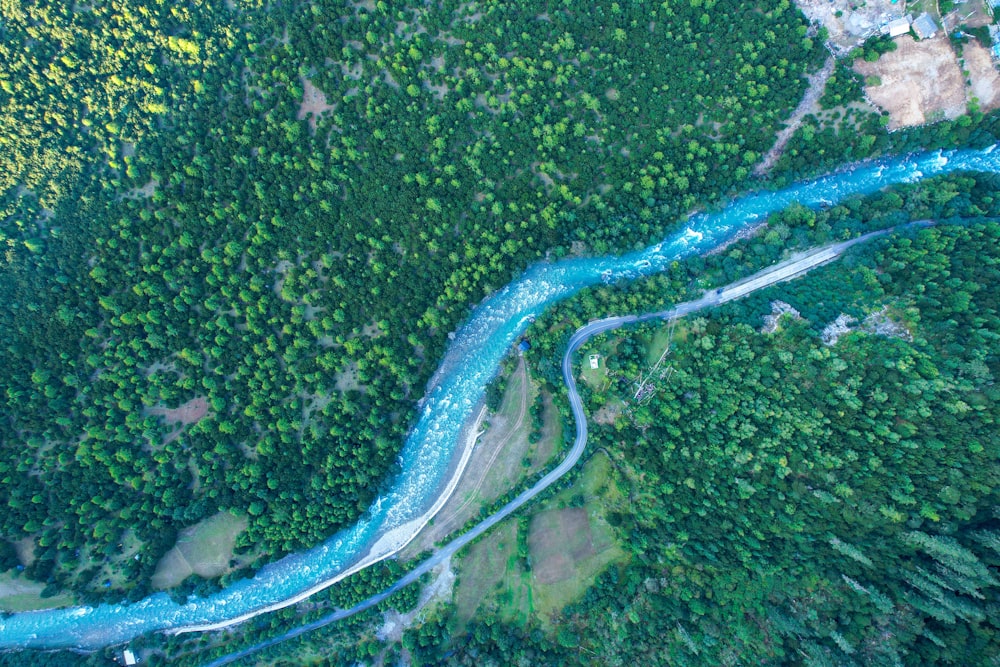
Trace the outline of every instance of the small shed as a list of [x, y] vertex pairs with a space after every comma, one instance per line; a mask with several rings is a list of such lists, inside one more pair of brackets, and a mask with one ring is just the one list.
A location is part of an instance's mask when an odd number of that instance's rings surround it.
[[937, 25], [926, 11], [913, 21], [912, 27], [917, 36], [921, 39], [928, 39], [934, 37], [938, 29]]
[[137, 660], [133, 652], [129, 649], [125, 649], [123, 652], [123, 661], [124, 665], [128, 666], [137, 664]]
[[908, 15], [889, 22], [886, 29], [887, 33], [890, 38], [894, 38], [902, 35], [908, 33], [910, 29], [911, 17]]
[[519, 352], [523, 353], [531, 349], [530, 342], [526, 339], [522, 339], [518, 344], [517, 348]]
[[596, 354], [591, 354], [589, 357], [590, 369], [598, 369], [599, 365], [600, 355]]

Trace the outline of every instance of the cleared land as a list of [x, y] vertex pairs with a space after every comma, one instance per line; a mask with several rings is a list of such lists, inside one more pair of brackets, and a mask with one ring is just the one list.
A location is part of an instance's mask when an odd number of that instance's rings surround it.
[[1000, 108], [1000, 75], [994, 65], [989, 51], [974, 40], [970, 40], [963, 47], [963, 60], [971, 82], [969, 93], [969, 100], [977, 100], [981, 111], [985, 112]]
[[227, 571], [233, 555], [233, 549], [237, 535], [247, 528], [247, 518], [224, 512], [208, 518], [185, 530], [180, 534], [174, 547], [162, 557], [151, 580], [153, 586], [160, 589], [176, 586], [193, 573], [206, 578], [220, 575]]
[[168, 408], [157, 406], [146, 408], [145, 413], [150, 415], [161, 416], [167, 426], [173, 426], [173, 430], [164, 438], [164, 443], [170, 442], [177, 438], [186, 427], [197, 422], [206, 416], [209, 411], [209, 405], [206, 397], [197, 397], [176, 408]]
[[966, 86], [956, 55], [948, 39], [941, 35], [933, 39], [917, 42], [907, 34], [896, 39], [897, 51], [884, 54], [874, 63], [859, 60], [855, 62], [854, 69], [875, 85], [865, 85], [865, 93], [872, 102], [889, 113], [891, 129], [922, 124], [939, 120], [957, 118], [966, 112]]
[[565, 490], [546, 503], [547, 507], [559, 507], [584, 501], [581, 507], [568, 507], [540, 512], [532, 518], [528, 540], [532, 566], [533, 599], [535, 610], [543, 619], [553, 612], [557, 612], [584, 593], [610, 564], [625, 558], [626, 554], [616, 541], [613, 530], [605, 518], [606, 508], [620, 501], [621, 493], [611, 479], [612, 465], [606, 454], [598, 453], [585, 466], [580, 477], [573, 486]]
[[315, 132], [317, 123], [317, 119], [327, 112], [336, 108], [336, 105], [329, 104], [324, 92], [313, 84], [307, 77], [299, 77], [303, 87], [303, 98], [296, 116], [297, 120], [308, 119], [311, 131]]
[[40, 596], [45, 584], [31, 581], [17, 577], [12, 572], [0, 573], [0, 611], [16, 612], [29, 611], [72, 605], [77, 602], [74, 597], [64, 594], [44, 598]]
[[[612, 529], [605, 519], [604, 508], [620, 499], [620, 492], [610, 480], [611, 463], [603, 453], [597, 453], [585, 466], [579, 479], [571, 486], [545, 502], [543, 507], [528, 522], [527, 535], [518, 535], [524, 524], [512, 522], [501, 527], [470, 548], [457, 565], [460, 573], [454, 599], [460, 619], [468, 620], [479, 610], [491, 610], [507, 621], [526, 621], [529, 615], [535, 615], [544, 625], [548, 617], [579, 597], [608, 565], [624, 558], [626, 554], [616, 542]], [[521, 541], [527, 544], [530, 563], [518, 553]]]
[[529, 438], [532, 428], [532, 419], [529, 409], [537, 398], [538, 390], [531, 379], [522, 358], [507, 382], [505, 393], [497, 412], [489, 416], [489, 429], [480, 436], [464, 473], [452, 496], [435, 518], [400, 555], [405, 560], [416, 556], [464, 525], [479, 513], [480, 507], [491, 502], [519, 484], [525, 478], [536, 473], [551, 458], [561, 438], [561, 425], [558, 414], [547, 396], [543, 397], [543, 421], [542, 438], [535, 444], [530, 443]]

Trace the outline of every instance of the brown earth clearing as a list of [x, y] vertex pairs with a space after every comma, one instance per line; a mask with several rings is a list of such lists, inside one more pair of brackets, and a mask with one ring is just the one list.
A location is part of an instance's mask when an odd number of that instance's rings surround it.
[[184, 426], [196, 423], [205, 416], [208, 412], [209, 405], [206, 398], [202, 397], [197, 397], [176, 408], [171, 409], [158, 406], [147, 408], [146, 412], [151, 415], [162, 416], [167, 424], [179, 423]]
[[865, 93], [874, 104], [888, 112], [890, 117], [889, 128], [894, 129], [947, 119], [957, 118], [966, 112], [966, 96], [965, 83], [954, 51], [946, 36], [940, 35], [934, 38], [917, 42], [907, 34], [896, 39], [898, 50], [883, 55], [874, 63], [861, 60], [855, 62], [854, 69], [866, 78]]
[[963, 46], [963, 60], [971, 82], [969, 93], [969, 101], [975, 98], [978, 102], [980, 110], [985, 112], [1000, 108], [1000, 75], [993, 63], [990, 52], [976, 41], [971, 40]]
[[206, 397], [197, 397], [176, 408], [167, 408], [160, 406], [145, 408], [144, 412], [149, 415], [162, 416], [165, 424], [169, 426], [176, 425], [173, 429], [164, 439], [164, 444], [171, 442], [179, 436], [187, 426], [196, 423], [207, 415], [209, 411], [209, 405]]
[[308, 78], [300, 77], [304, 91], [303, 98], [296, 116], [297, 120], [308, 119], [311, 131], [315, 131], [318, 118], [327, 112], [336, 108], [336, 105], [329, 104], [324, 92], [313, 84]]

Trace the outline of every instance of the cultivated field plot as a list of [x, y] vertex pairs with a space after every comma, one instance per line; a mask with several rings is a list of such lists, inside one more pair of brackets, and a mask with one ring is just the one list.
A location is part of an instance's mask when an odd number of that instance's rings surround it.
[[586, 510], [582, 508], [571, 508], [540, 513], [533, 518], [529, 543], [534, 567], [534, 575], [537, 582], [545, 584], [553, 584], [573, 577], [575, 570], [574, 564], [594, 554], [595, 552], [590, 525]]
[[855, 62], [854, 69], [866, 78], [865, 92], [872, 102], [890, 114], [890, 129], [923, 124], [940, 120], [957, 118], [966, 112], [966, 86], [956, 55], [947, 38], [941, 35], [933, 39], [917, 41], [907, 35], [896, 38], [897, 50], [883, 55], [874, 63], [859, 60]]
[[613, 530], [604, 517], [605, 507], [619, 499], [620, 492], [610, 480], [611, 464], [606, 455], [598, 454], [588, 462], [581, 476], [574, 485], [551, 500], [547, 505], [571, 504], [583, 499], [583, 506], [547, 510], [536, 514], [531, 521], [528, 543], [532, 567], [532, 583], [534, 608], [541, 619], [545, 619], [579, 597], [610, 564], [625, 558], [625, 553], [616, 542]]
[[505, 621], [525, 617], [530, 611], [530, 588], [527, 584], [525, 573], [517, 553], [517, 540], [518, 524], [513, 520], [496, 529], [470, 548], [467, 554], [462, 557], [454, 599], [458, 618], [464, 623], [471, 619], [480, 608], [495, 610]]
[[[544, 503], [544, 508], [532, 516], [526, 527], [522, 522], [510, 521], [499, 526], [461, 556], [457, 566], [459, 573], [454, 595], [458, 618], [463, 622], [486, 610], [493, 611], [506, 621], [525, 622], [532, 615], [545, 626], [551, 616], [579, 597], [610, 564], [624, 559], [628, 556], [615, 540], [613, 530], [604, 518], [604, 507], [620, 501], [620, 490], [610, 481], [611, 462], [604, 454], [597, 454], [587, 464], [575, 483]], [[526, 541], [527, 551], [521, 551]]]
[[178, 585], [193, 573], [206, 578], [220, 575], [228, 570], [236, 538], [247, 527], [247, 518], [224, 512], [204, 520], [180, 533], [176, 545], [162, 557], [151, 580], [154, 587], [163, 589]]

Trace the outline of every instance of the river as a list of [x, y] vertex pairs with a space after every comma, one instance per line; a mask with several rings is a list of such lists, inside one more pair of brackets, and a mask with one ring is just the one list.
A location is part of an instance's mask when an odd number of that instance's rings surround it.
[[684, 229], [652, 247], [619, 257], [579, 258], [534, 265], [517, 279], [480, 303], [452, 341], [421, 405], [419, 418], [400, 453], [400, 471], [386, 495], [379, 498], [357, 524], [340, 532], [313, 549], [288, 556], [261, 569], [252, 579], [239, 581], [219, 593], [181, 605], [162, 592], [133, 604], [113, 604], [19, 613], [0, 619], [0, 648], [95, 648], [125, 642], [141, 634], [217, 624], [279, 606], [320, 588], [364, 558], [388, 555], [422, 522], [444, 484], [462, 426], [482, 396], [499, 363], [531, 320], [556, 302], [590, 285], [634, 278], [664, 270], [671, 262], [711, 249], [770, 214], [796, 202], [809, 206], [837, 203], [850, 195], [871, 193], [887, 186], [959, 171], [1000, 172], [1000, 153], [990, 149], [927, 153], [883, 160], [844, 170], [774, 192], [757, 193], [738, 198], [718, 213], [693, 215]]

